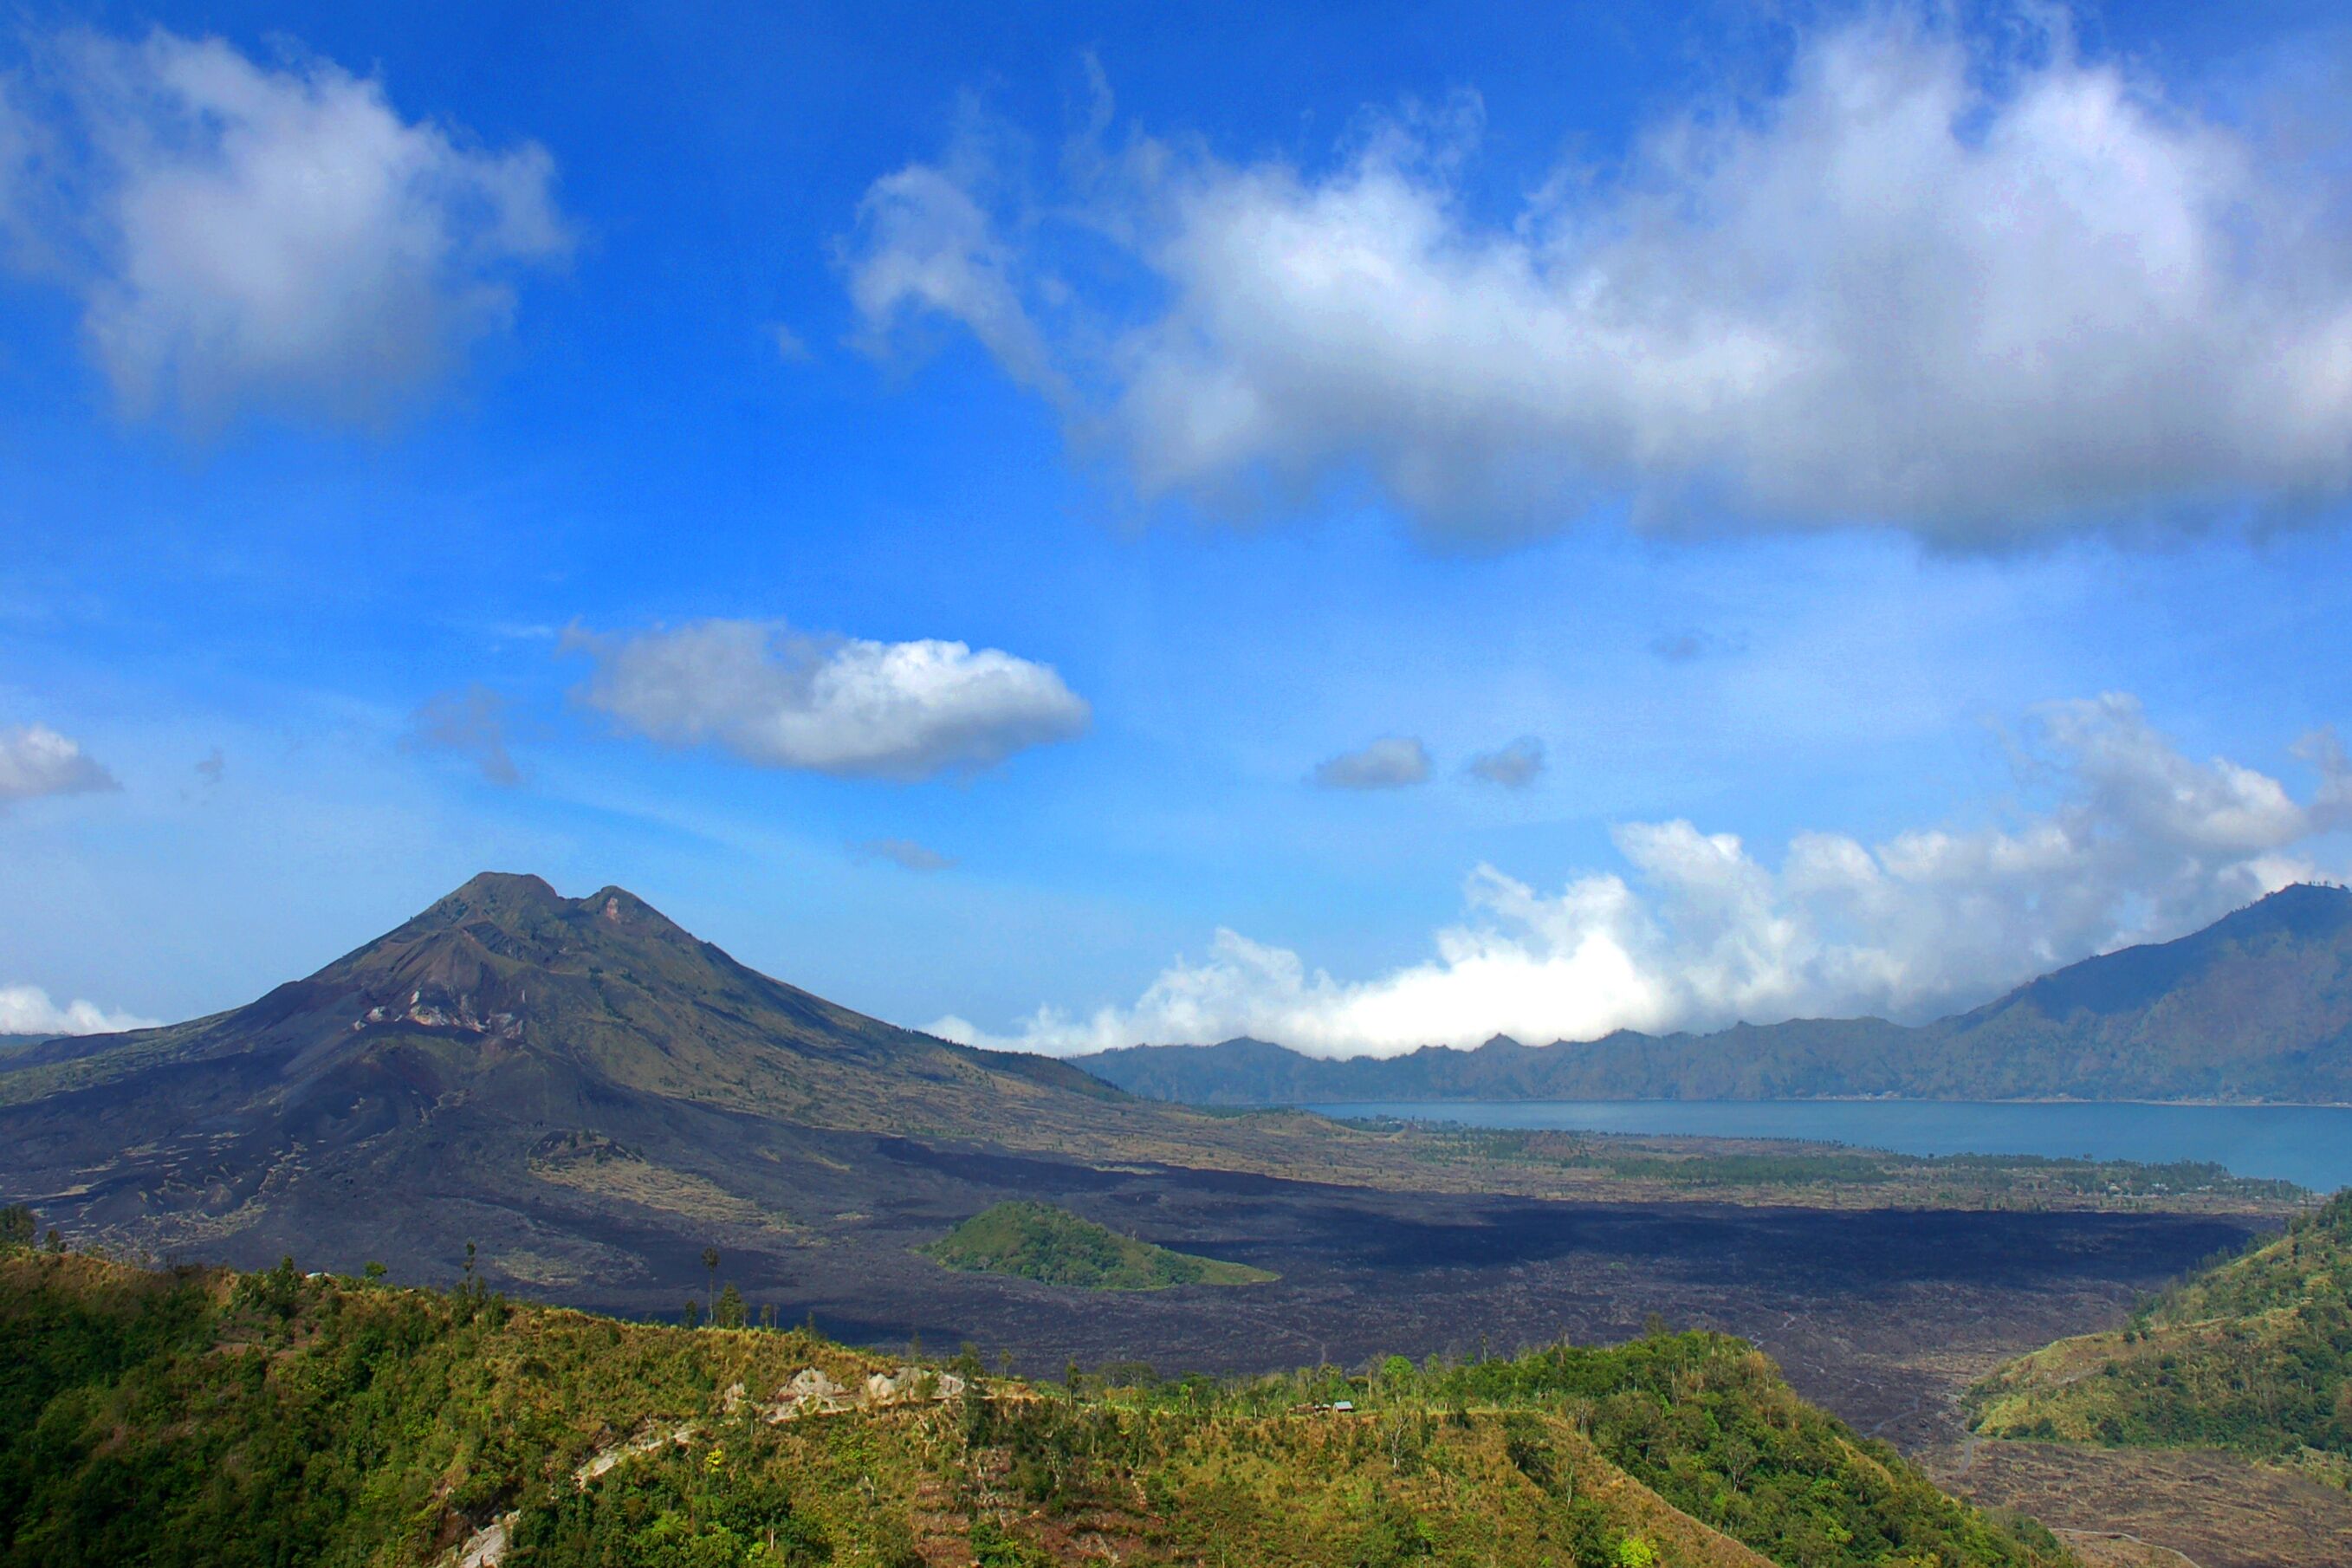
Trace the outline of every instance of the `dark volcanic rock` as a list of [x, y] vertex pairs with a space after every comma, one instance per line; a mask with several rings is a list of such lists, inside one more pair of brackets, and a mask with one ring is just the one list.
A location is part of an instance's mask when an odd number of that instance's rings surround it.
[[386, 935], [245, 1007], [168, 1028], [55, 1041], [0, 1056], [0, 1190], [73, 1228], [171, 1253], [257, 1265], [288, 1251], [324, 1267], [383, 1258], [412, 1277], [446, 1277], [468, 1239], [479, 1242], [490, 1276], [555, 1291], [666, 1276], [657, 1256], [709, 1246], [789, 1251], [807, 1245], [841, 1213], [868, 1211], [925, 1189], [877, 1145], [911, 1131], [942, 1141], [1095, 1123], [1130, 1100], [1087, 1075], [1048, 1059], [978, 1051], [878, 1022], [750, 970], [617, 887], [570, 900], [533, 876], [482, 875]]

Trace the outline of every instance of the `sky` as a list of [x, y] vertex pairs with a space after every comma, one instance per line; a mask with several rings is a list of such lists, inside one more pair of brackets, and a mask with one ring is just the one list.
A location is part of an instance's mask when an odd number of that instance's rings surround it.
[[1254, 1035], [1327, 1055], [1849, 1014], [1932, 1017], [2098, 951], [2182, 934], [2285, 883], [2352, 873], [2352, 31], [2324, 5], [1472, 6], [521, 6], [19, 5], [0, 26], [0, 1032], [98, 1031], [231, 1008], [367, 941], [483, 868], [536, 872], [574, 897], [619, 883], [753, 966], [887, 1020], [977, 1043], [1058, 1051]]

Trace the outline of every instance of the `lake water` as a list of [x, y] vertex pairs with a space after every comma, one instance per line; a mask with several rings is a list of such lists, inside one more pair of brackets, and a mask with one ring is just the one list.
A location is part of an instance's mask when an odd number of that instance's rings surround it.
[[1915, 1154], [2020, 1153], [2159, 1163], [2184, 1160], [2212, 1161], [2241, 1175], [2290, 1180], [2323, 1192], [2352, 1184], [2352, 1108], [2051, 1103], [1869, 1101], [1567, 1101], [1373, 1102], [1317, 1105], [1311, 1109], [1339, 1117], [1393, 1117], [1502, 1128], [1823, 1141]]

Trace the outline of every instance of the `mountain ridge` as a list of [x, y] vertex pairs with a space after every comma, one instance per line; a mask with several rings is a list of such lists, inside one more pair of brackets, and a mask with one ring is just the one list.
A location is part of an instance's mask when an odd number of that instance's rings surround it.
[[1470, 1050], [1433, 1045], [1391, 1058], [1322, 1058], [1247, 1037], [1209, 1045], [1134, 1046], [1066, 1059], [1145, 1099], [1226, 1106], [1454, 1100], [1827, 1099], [2034, 1100], [2352, 1103], [2352, 890], [2296, 883], [2171, 942], [2139, 944], [2082, 961], [2026, 982], [1974, 1009], [1916, 1026], [1874, 1017], [1806, 1019], [1655, 1036], [1622, 1029], [1594, 1040], [1531, 1047], [1500, 1035]]
[[[837, 1077], [825, 1064], [855, 1062], [937, 1082], [982, 1072], [1102, 1099], [1100, 1082], [1044, 1058], [983, 1052], [878, 1021], [750, 969], [617, 885], [567, 900], [537, 876], [484, 872], [391, 931], [242, 1007], [154, 1029], [56, 1039], [9, 1058], [0, 1072], [0, 1103], [21, 1102], [35, 1093], [96, 1087], [152, 1068], [262, 1056], [280, 1061], [287, 1075], [308, 1079], [415, 1041], [478, 1044], [487, 1071], [536, 1047], [570, 1056], [610, 1078], [661, 1093], [696, 1092], [719, 1102], [777, 1110], [775, 1092], [760, 1095], [710, 1058], [749, 1049], [781, 1047], [818, 1084]], [[863, 1124], [810, 1089], [784, 1108], [827, 1123]]]
[[887, 1199], [964, 1205], [968, 1183], [938, 1151], [956, 1145], [1026, 1148], [1067, 1162], [1196, 1149], [1202, 1164], [1250, 1163], [1231, 1122], [1138, 1100], [1055, 1059], [982, 1050], [883, 1023], [747, 967], [618, 886], [567, 900], [537, 877], [485, 872], [387, 931], [243, 1006], [155, 1029], [62, 1039], [0, 1055], [0, 1189], [83, 1234], [137, 1247], [260, 1265], [289, 1250], [342, 1268], [376, 1257], [425, 1279], [446, 1275], [460, 1238], [478, 1238], [516, 1283], [614, 1300], [688, 1272], [707, 1239], [775, 1254], [782, 1271], [824, 1232]]

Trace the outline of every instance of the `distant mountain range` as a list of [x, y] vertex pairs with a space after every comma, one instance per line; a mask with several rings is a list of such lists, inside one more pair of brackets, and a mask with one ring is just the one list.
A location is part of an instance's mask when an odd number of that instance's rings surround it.
[[1801, 1020], [1661, 1037], [1623, 1030], [1597, 1040], [1530, 1047], [1500, 1036], [1470, 1051], [1432, 1046], [1395, 1058], [1321, 1059], [1253, 1038], [1204, 1046], [1135, 1046], [1069, 1059], [1103, 1080], [1143, 1098], [1223, 1107], [1393, 1100], [1692, 1099], [1757, 1100], [1891, 1096], [1917, 1099], [2352, 1102], [2352, 890], [2308, 884], [2289, 887], [2177, 942], [2137, 946], [2067, 966], [1968, 1013], [1912, 1027], [1876, 1018]]

